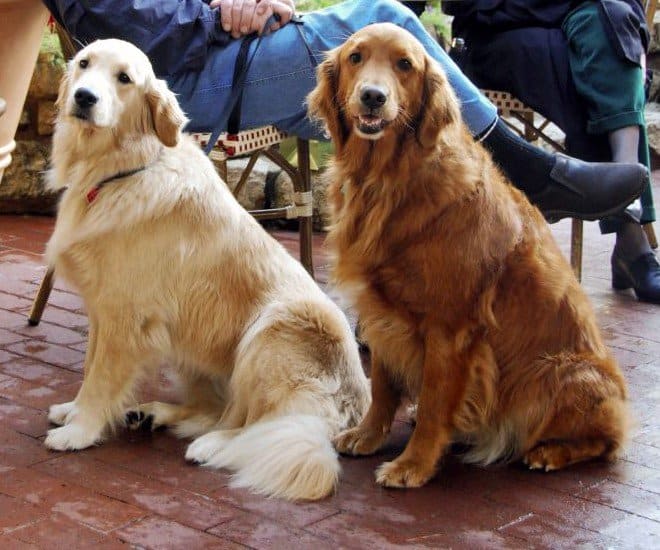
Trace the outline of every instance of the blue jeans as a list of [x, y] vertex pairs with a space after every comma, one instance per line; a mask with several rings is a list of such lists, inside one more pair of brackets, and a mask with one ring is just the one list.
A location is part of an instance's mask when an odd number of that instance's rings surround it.
[[[322, 61], [324, 52], [340, 45], [352, 34], [370, 23], [391, 22], [405, 28], [418, 38], [432, 57], [441, 64], [461, 102], [462, 116], [474, 136], [482, 134], [496, 119], [496, 109], [461, 72], [446, 53], [426, 31], [411, 11], [392, 0], [352, 0], [326, 9], [303, 15], [301, 24], [291, 23], [263, 38], [249, 71], [243, 94], [241, 128], [249, 128], [272, 124], [289, 133], [304, 138], [324, 139], [321, 129], [306, 117], [305, 98], [316, 84], [315, 68]], [[225, 128], [226, 120], [217, 120], [230, 94], [232, 75], [240, 41], [233, 41], [223, 47], [211, 47], [204, 68], [198, 72], [190, 72], [168, 78], [168, 82], [191, 121], [188, 129], [192, 131], [208, 131], [219, 126]], [[248, 59], [256, 45], [253, 41]]]

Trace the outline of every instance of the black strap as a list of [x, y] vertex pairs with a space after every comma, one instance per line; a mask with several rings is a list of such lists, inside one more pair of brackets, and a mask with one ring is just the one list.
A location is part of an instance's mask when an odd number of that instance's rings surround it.
[[[236, 125], [236, 131], [240, 126], [240, 105], [242, 93], [249, 68], [257, 52], [263, 38], [272, 24], [279, 19], [279, 15], [275, 14], [269, 17], [264, 26], [264, 30], [261, 35], [249, 35], [244, 38], [240, 47], [235, 66], [234, 71], [231, 93], [218, 120], [219, 120], [218, 126], [212, 131], [210, 138], [205, 149], [207, 156], [212, 151], [215, 144], [222, 131], [222, 127], [225, 120], [229, 121], [233, 114], [236, 107], [238, 112], [237, 118], [239, 119]], [[251, 56], [247, 59], [250, 43], [257, 38], [255, 47]], [[239, 58], [242, 54], [244, 58], [239, 65]]]
[[248, 53], [250, 44], [257, 38], [256, 34], [245, 36], [241, 43], [235, 64], [232, 83], [232, 91], [236, 90], [236, 102], [229, 116], [227, 123], [227, 132], [230, 134], [237, 134], [240, 130], [240, 126], [242, 99], [244, 84], [244, 79], [241, 79], [241, 75], [246, 74], [247, 70], [246, 66]]

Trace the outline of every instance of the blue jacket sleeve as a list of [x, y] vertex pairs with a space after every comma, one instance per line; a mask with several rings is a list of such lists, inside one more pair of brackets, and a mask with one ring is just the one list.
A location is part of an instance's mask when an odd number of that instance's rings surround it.
[[218, 26], [218, 9], [211, 9], [203, 0], [42, 0], [53, 15], [72, 37], [84, 44], [96, 39], [117, 38], [126, 40], [136, 45], [150, 58], [157, 74], [162, 77], [190, 70], [200, 70], [204, 65], [210, 45], [226, 45], [232, 38]]

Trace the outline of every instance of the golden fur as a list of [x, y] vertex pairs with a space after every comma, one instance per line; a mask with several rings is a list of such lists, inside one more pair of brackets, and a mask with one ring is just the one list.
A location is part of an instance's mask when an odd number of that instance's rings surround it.
[[[539, 211], [505, 180], [481, 145], [475, 143], [462, 122], [457, 101], [440, 67], [408, 32], [389, 23], [366, 27], [329, 54], [318, 70], [318, 85], [308, 98], [311, 113], [325, 123], [337, 149], [330, 173], [335, 220], [328, 241], [335, 254], [334, 280], [350, 296], [358, 312], [363, 335], [372, 351], [372, 406], [360, 425], [337, 436], [336, 446], [341, 453], [360, 455], [376, 452], [384, 443], [401, 397], [406, 394], [418, 401], [417, 426], [403, 454], [377, 470], [377, 482], [387, 486], [421, 486], [434, 475], [439, 460], [451, 442], [462, 441], [471, 447], [465, 459], [481, 463], [522, 459], [532, 468], [551, 470], [594, 457], [612, 458], [619, 450], [626, 432], [626, 388], [622, 374], [603, 343], [589, 302], [553, 239]], [[364, 97], [380, 91], [382, 104], [365, 104]]]
[[[340, 467], [330, 437], [358, 422], [369, 404], [369, 391], [349, 325], [337, 306], [320, 290], [304, 269], [240, 207], [197, 145], [179, 132], [186, 120], [173, 94], [154, 76], [147, 58], [131, 44], [115, 40], [94, 42], [75, 56], [61, 87], [52, 161], [52, 187], [67, 188], [61, 201], [55, 230], [46, 250], [49, 263], [81, 293], [89, 316], [89, 339], [82, 386], [74, 402], [51, 406], [49, 419], [62, 427], [50, 430], [44, 444], [55, 450], [81, 449], [100, 442], [111, 427], [124, 421], [126, 409], [136, 409], [130, 417], [150, 416], [154, 425], [171, 425], [179, 436], [200, 436], [189, 446], [186, 457], [202, 464], [235, 470], [235, 483], [265, 494], [292, 499], [317, 499], [333, 491]], [[177, 368], [185, 385], [184, 403], [176, 405], [155, 402], [136, 407], [132, 393], [135, 383], [165, 362]], [[85, 197], [95, 184], [114, 174], [145, 166], [143, 171], [105, 183], [91, 203]], [[75, 95], [85, 88], [99, 99], [90, 109], [80, 109]], [[118, 80], [123, 73], [131, 82]]]

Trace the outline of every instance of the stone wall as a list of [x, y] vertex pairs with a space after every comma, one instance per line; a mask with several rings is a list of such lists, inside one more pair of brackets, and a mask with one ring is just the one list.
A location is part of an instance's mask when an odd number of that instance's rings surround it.
[[55, 211], [57, 195], [46, 189], [43, 176], [48, 167], [48, 162], [55, 110], [54, 104], [57, 94], [60, 79], [64, 69], [64, 63], [61, 53], [51, 48], [44, 48], [39, 55], [16, 136], [16, 148], [12, 155], [12, 162], [5, 172], [0, 187], [0, 213], [16, 213], [51, 214]]

